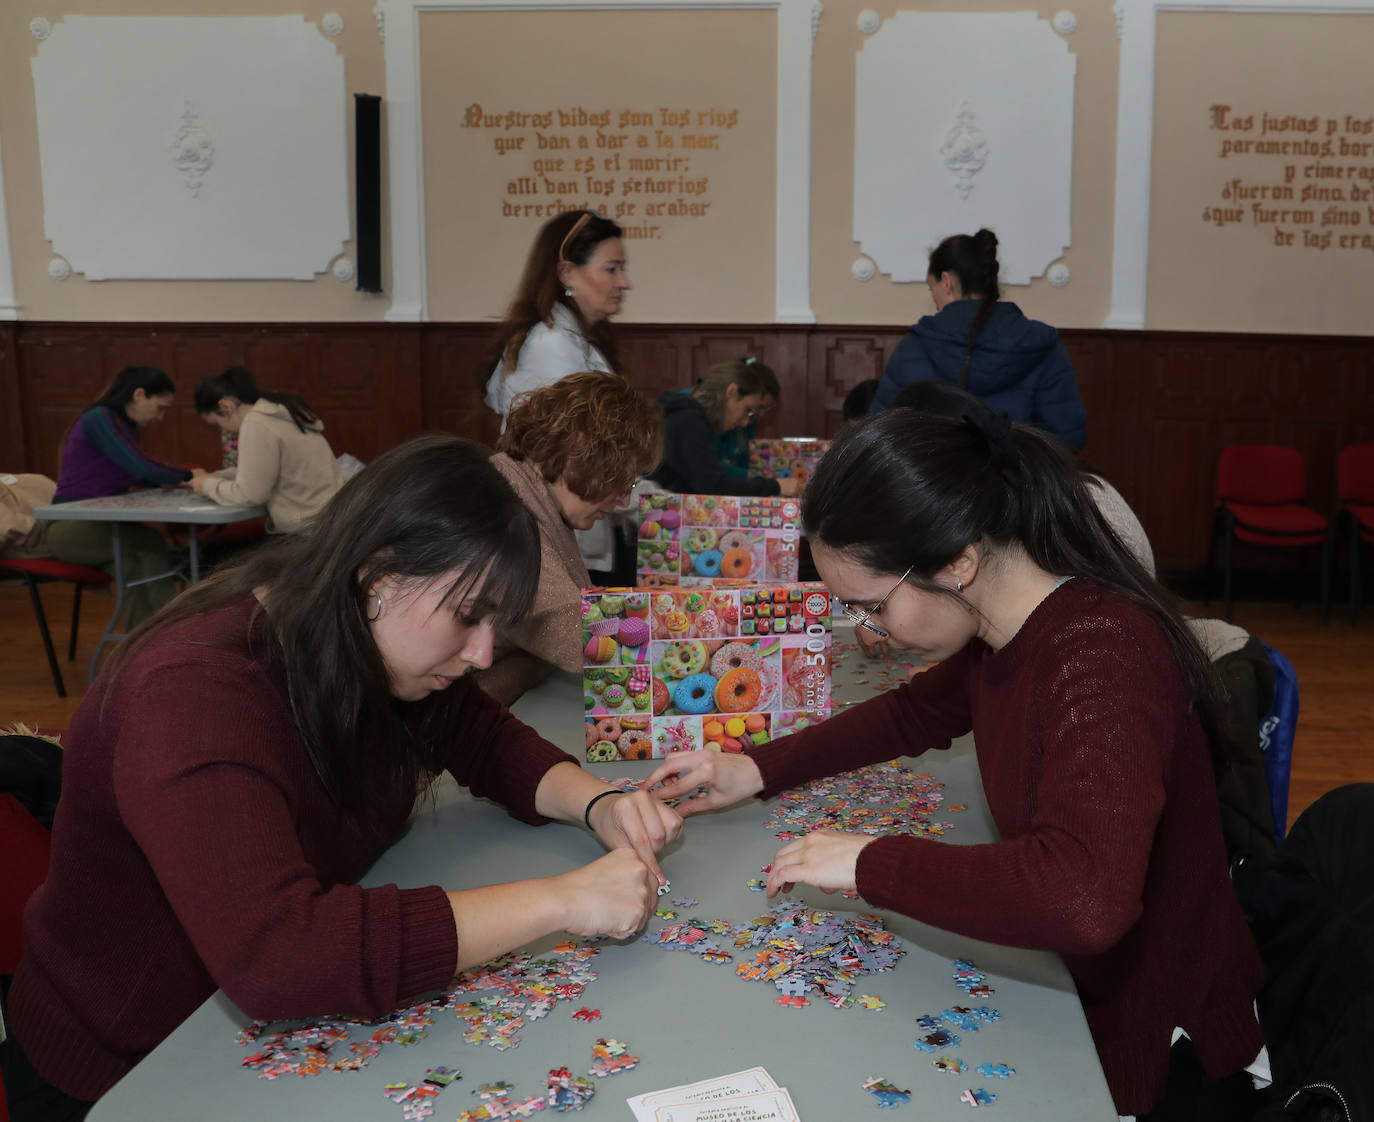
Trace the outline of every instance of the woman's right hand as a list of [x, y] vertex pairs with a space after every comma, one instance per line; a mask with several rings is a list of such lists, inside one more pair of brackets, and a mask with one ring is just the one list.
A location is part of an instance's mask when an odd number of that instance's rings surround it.
[[553, 889], [560, 902], [560, 928], [572, 934], [587, 936], [605, 934], [617, 939], [626, 938], [642, 930], [656, 907], [659, 883], [657, 877], [630, 848], [614, 849], [590, 864], [552, 878]]
[[871, 632], [866, 628], [855, 625], [854, 630], [855, 638], [865, 656], [877, 658], [889, 658], [891, 653], [889, 639], [885, 637], [881, 637]]
[[[735, 804], [763, 790], [763, 779], [756, 763], [745, 754], [704, 751], [674, 754], [642, 781], [640, 787], [660, 799], [681, 799], [675, 809], [681, 817]], [[662, 787], [653, 790], [656, 783], [663, 783]]]

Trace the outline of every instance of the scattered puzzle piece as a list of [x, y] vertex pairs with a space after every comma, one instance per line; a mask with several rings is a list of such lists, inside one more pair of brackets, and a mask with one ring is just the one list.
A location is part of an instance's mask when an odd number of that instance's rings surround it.
[[590, 1009], [584, 1006], [571, 1014], [571, 1019], [589, 1023], [596, 1021], [601, 1019], [602, 1015], [600, 1009]]
[[867, 1079], [862, 1084], [863, 1088], [873, 1094], [880, 1108], [895, 1108], [910, 1101], [911, 1090], [900, 1090], [883, 1077], [874, 1076]]
[[959, 1100], [974, 1108], [990, 1105], [998, 1098], [995, 1094], [980, 1088], [976, 1090], [966, 1089]]
[[1015, 1070], [1006, 1064], [1000, 1063], [983, 1063], [976, 1068], [977, 1073], [986, 1078], [1008, 1078], [1015, 1075]]
[[884, 1009], [887, 1004], [878, 997], [874, 995], [862, 994], [857, 1000], [857, 1004], [870, 1011], [876, 1011]]
[[775, 997], [775, 1003], [786, 1008], [802, 1008], [810, 1005], [810, 1001], [804, 997], [800, 996], [784, 996]]
[[958, 1047], [960, 1043], [960, 1037], [942, 1030], [936, 1030], [921, 1038], [917, 1038], [914, 1043], [914, 1049], [927, 1052], [933, 1052], [942, 1048], [951, 1048]]

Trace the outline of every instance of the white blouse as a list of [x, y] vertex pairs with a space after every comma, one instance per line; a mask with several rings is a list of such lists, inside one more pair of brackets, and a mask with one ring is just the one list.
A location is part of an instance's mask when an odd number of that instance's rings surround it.
[[503, 432], [506, 419], [515, 397], [552, 384], [571, 374], [587, 371], [612, 372], [610, 365], [598, 349], [585, 338], [572, 311], [560, 302], [555, 303], [552, 314], [553, 325], [537, 324], [530, 330], [520, 350], [515, 369], [504, 374], [500, 361], [487, 382], [485, 401], [489, 408], [501, 415]]

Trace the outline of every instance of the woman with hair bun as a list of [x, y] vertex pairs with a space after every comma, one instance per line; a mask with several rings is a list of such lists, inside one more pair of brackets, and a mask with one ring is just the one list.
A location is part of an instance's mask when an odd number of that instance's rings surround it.
[[[771, 863], [769, 895], [803, 882], [826, 891], [857, 891], [869, 905], [890, 909], [967, 938], [1059, 953], [1073, 977], [1116, 1108], [1121, 1115], [1250, 1120], [1256, 1106], [1249, 1072], [1268, 1066], [1254, 1002], [1266, 972], [1229, 877], [1211, 750], [1223, 699], [1210, 663], [1171, 601], [1101, 516], [1084, 474], [1058, 442], [979, 406], [954, 419], [894, 408], [843, 431], [819, 465], [803, 501], [803, 520], [819, 573], [854, 625], [907, 646], [939, 666], [803, 732], [738, 755], [697, 752], [675, 757], [641, 781], [687, 816], [902, 755], [941, 750], [971, 731], [985, 794], [1000, 841], [958, 846], [929, 838], [814, 831], [781, 847]], [[1217, 1095], [1205, 1109], [1188, 1096]]]
[[922, 317], [899, 343], [887, 365], [869, 411], [874, 414], [890, 405], [900, 389], [919, 379], [956, 382], [1017, 422], [1032, 425], [1056, 437], [1075, 453], [1086, 444], [1086, 416], [1069, 356], [1053, 327], [1026, 317], [1015, 304], [1000, 299], [996, 235], [986, 228], [973, 235], [955, 235], [944, 239], [930, 255], [926, 282], [936, 307], [936, 315]]
[[627, 505], [634, 482], [658, 462], [662, 441], [659, 412], [615, 374], [582, 371], [518, 399], [491, 462], [534, 515], [539, 527], [541, 566], [539, 586], [528, 614], [520, 623], [501, 628], [496, 635], [492, 665], [475, 676], [480, 687], [507, 705], [558, 668], [578, 673], [582, 666], [580, 591], [592, 583], [573, 532], [590, 530], [610, 511]]

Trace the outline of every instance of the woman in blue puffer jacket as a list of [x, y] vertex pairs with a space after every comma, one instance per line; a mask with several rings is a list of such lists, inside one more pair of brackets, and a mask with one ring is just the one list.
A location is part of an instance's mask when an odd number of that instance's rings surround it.
[[927, 281], [937, 312], [912, 326], [889, 360], [869, 411], [875, 413], [887, 407], [905, 385], [922, 380], [955, 382], [984, 400], [995, 411], [1005, 411], [1012, 420], [1034, 425], [1078, 452], [1086, 442], [1086, 414], [1069, 357], [1054, 328], [1026, 317], [1015, 304], [1000, 300], [996, 234], [982, 228], [975, 235], [954, 235], [943, 240], [930, 255]]

